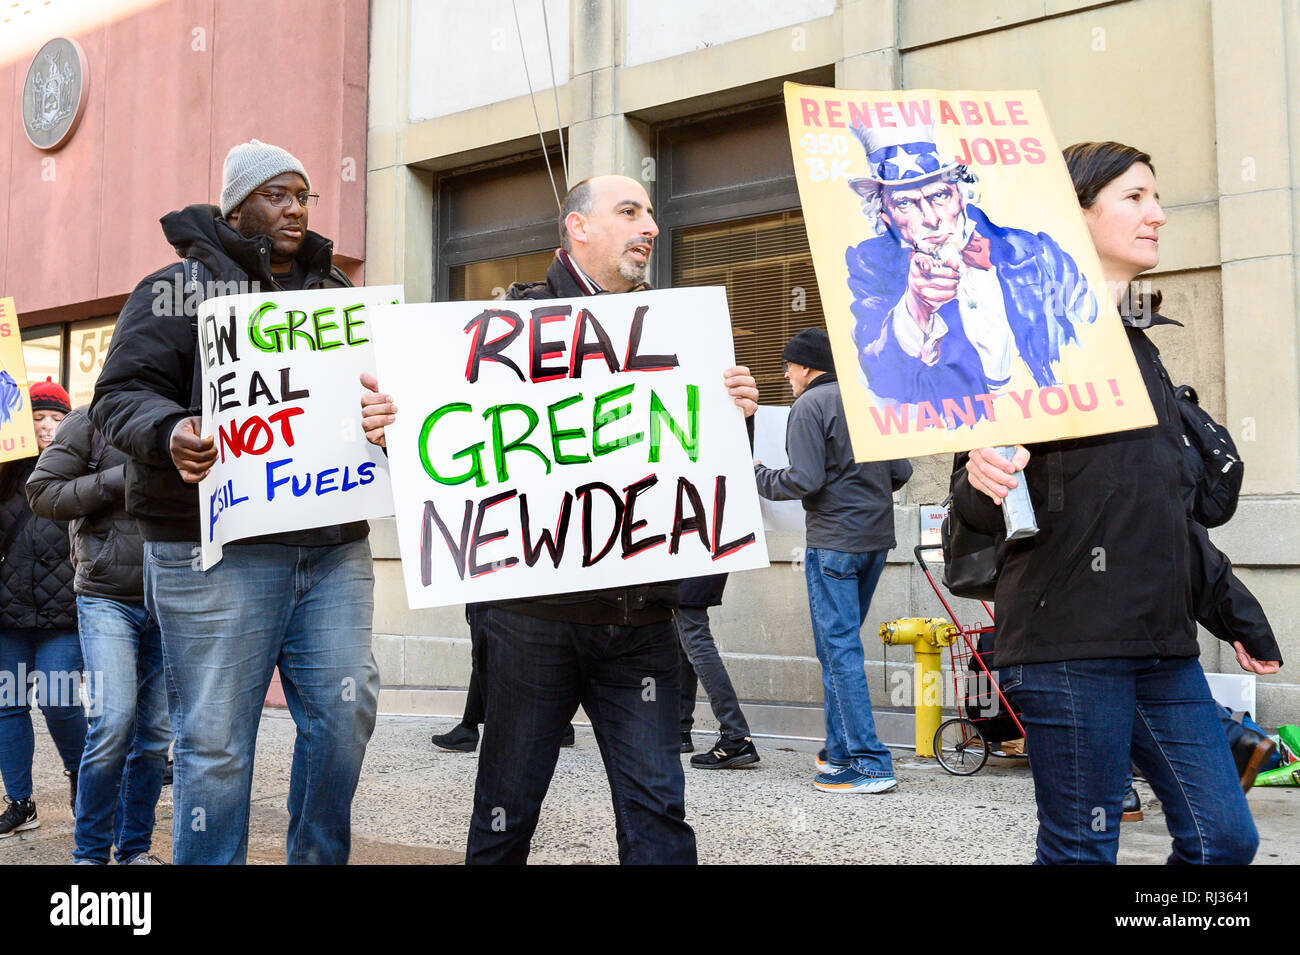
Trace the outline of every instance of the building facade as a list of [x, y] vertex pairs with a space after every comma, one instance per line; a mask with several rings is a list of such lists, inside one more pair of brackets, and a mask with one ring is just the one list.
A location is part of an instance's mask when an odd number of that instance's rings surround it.
[[[557, 195], [585, 176], [616, 171], [644, 182], [657, 210], [655, 285], [720, 284], [728, 289], [738, 358], [756, 371], [766, 405], [789, 404], [778, 351], [794, 330], [822, 323], [779, 99], [785, 80], [855, 89], [940, 88], [1041, 89], [1059, 143], [1109, 138], [1136, 144], [1152, 153], [1168, 218], [1155, 285], [1165, 294], [1163, 312], [1187, 324], [1153, 333], [1175, 380], [1196, 384], [1206, 408], [1231, 429], [1247, 462], [1245, 493], [1235, 520], [1212, 534], [1268, 610], [1288, 659], [1300, 651], [1292, 621], [1300, 611], [1300, 361], [1297, 290], [1300, 238], [1300, 129], [1287, 118], [1300, 101], [1300, 13], [1283, 0], [1115, 0], [998, 0], [977, 4], [929, 0], [715, 0], [491, 0], [479, 3], [372, 0], [366, 270], [371, 281], [404, 283], [408, 301], [493, 297], [516, 279], [540, 279], [556, 241]], [[758, 713], [756, 731], [820, 736], [820, 673], [812, 648], [797, 533], [768, 535], [770, 569], [732, 576], [714, 630], [739, 692]], [[376, 646], [390, 711], [456, 713], [469, 670], [468, 635], [460, 608], [414, 612], [406, 609], [391, 525], [378, 521]], [[894, 617], [944, 614], [912, 560], [921, 506], [943, 501], [950, 459], [916, 459], [916, 477], [895, 501], [898, 538], [863, 633], [876, 703], [911, 703], [911, 657], [907, 648], [874, 649], [873, 626]], [[1291, 721], [1300, 707], [1300, 687], [1287, 670], [1258, 682], [1259, 716], [1263, 721]], [[1205, 670], [1236, 673], [1232, 651], [1202, 634]], [[957, 611], [977, 621], [980, 609], [963, 603]]]
[[[334, 240], [337, 260], [357, 282], [404, 284], [408, 301], [498, 298], [511, 281], [541, 278], [556, 242], [556, 202], [568, 185], [590, 175], [619, 171], [646, 184], [660, 227], [652, 276], [656, 286], [725, 285], [738, 355], [758, 376], [765, 406], [789, 405], [778, 352], [797, 329], [823, 324], [779, 98], [785, 80], [854, 89], [933, 88], [1040, 89], [1060, 144], [1093, 138], [1128, 141], [1152, 152], [1168, 217], [1155, 284], [1164, 294], [1164, 311], [1187, 325], [1153, 332], [1175, 380], [1195, 384], [1208, 411], [1231, 429], [1247, 463], [1245, 492], [1235, 520], [1212, 533], [1267, 609], [1288, 658], [1300, 659], [1300, 443], [1300, 126], [1288, 118], [1300, 104], [1300, 10], [1286, 0], [986, 0], [478, 0], [119, 0], [109, 3], [20, 3], [0, 16], [0, 235], [0, 295], [16, 298], [30, 377], [61, 380], [78, 404], [88, 401], [120, 307], [138, 280], [173, 258], [157, 223], [167, 211], [218, 197], [226, 149], [252, 136], [286, 146], [303, 160], [321, 197], [310, 227]], [[714, 612], [715, 633], [757, 731], [819, 737], [821, 681], [811, 642], [798, 533], [769, 533], [770, 569], [732, 576], [724, 605]], [[392, 521], [375, 521], [376, 643], [386, 711], [458, 714], [469, 672], [468, 632], [460, 608], [413, 612], [406, 607]], [[949, 459], [915, 459], [916, 478], [895, 500], [897, 539], [864, 632], [876, 703], [911, 703], [911, 651], [875, 645], [874, 626], [887, 619], [945, 613], [911, 559], [923, 508], [945, 498]], [[31, 66], [44, 43], [61, 35], [80, 45], [87, 75], [79, 123], [56, 149], [39, 149], [23, 132]], [[1258, 682], [1259, 716], [1263, 722], [1298, 722], [1300, 684], [1288, 669]], [[1232, 652], [1207, 636], [1202, 642], [1206, 670], [1236, 673]], [[963, 621], [979, 619], [980, 607], [959, 603]]]
[[[193, 203], [218, 202], [225, 154], [235, 144], [255, 138], [285, 146], [302, 160], [321, 199], [311, 214], [311, 228], [333, 239], [339, 264], [358, 281], [363, 280], [368, 6], [365, 0], [337, 0], [325, 18], [312, 0], [279, 0], [270, 4], [241, 0], [124, 0], [112, 3], [78, 4], [58, 1], [10, 11], [16, 22], [1, 24], [0, 119], [6, 132], [0, 143], [0, 294], [15, 297], [30, 379], [62, 381], [76, 406], [89, 402], [120, 309], [139, 280], [176, 258], [159, 227], [160, 216]], [[56, 149], [40, 149], [24, 133], [24, 104], [30, 97], [30, 74], [66, 69], [63, 60], [47, 63], [40, 50], [58, 36], [73, 40], [83, 53], [84, 69], [76, 94], [84, 97], [79, 123]]]

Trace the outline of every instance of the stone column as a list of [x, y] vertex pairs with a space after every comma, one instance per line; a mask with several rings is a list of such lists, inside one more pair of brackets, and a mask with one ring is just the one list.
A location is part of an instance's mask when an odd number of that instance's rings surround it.
[[645, 160], [653, 158], [653, 145], [647, 127], [621, 115], [617, 94], [617, 68], [621, 65], [623, 48], [623, 0], [573, 0], [571, 10], [572, 77], [570, 83], [570, 124], [568, 132], [569, 185], [593, 175], [620, 173], [647, 183], [648, 190], [653, 179], [653, 164], [647, 168]]
[[897, 39], [898, 29], [896, 0], [844, 0], [840, 13], [843, 50], [835, 65], [836, 87], [849, 89], [898, 89], [901, 84], [901, 70]]
[[1300, 128], [1289, 117], [1300, 104], [1297, 33], [1300, 17], [1294, 4], [1278, 0], [1252, 0], [1248, 3], [1212, 0], [1212, 18], [1224, 328], [1225, 377], [1227, 422], [1248, 464], [1243, 491], [1249, 495], [1300, 493], [1300, 325], [1297, 321], [1298, 222], [1300, 218]]
[[408, 125], [409, 29], [407, 0], [372, 0], [367, 169], [366, 248], [366, 280], [368, 284], [404, 283], [407, 302], [430, 301], [432, 294], [433, 197], [432, 174], [403, 162], [403, 151]]

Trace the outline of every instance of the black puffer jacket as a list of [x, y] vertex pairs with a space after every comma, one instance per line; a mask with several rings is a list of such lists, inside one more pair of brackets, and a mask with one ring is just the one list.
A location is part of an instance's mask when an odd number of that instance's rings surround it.
[[142, 570], [143, 544], [135, 521], [125, 513], [125, 454], [109, 445], [95, 429], [83, 408], [72, 411], [61, 424], [52, 443], [41, 454], [27, 484], [27, 495], [34, 514], [71, 523], [73, 564], [75, 571], [74, 589], [76, 594], [133, 603], [143, 602]]
[[[1003, 552], [996, 592], [996, 666], [1019, 664], [1114, 657], [1193, 657], [1199, 654], [1193, 611], [1188, 527], [1181, 494], [1183, 465], [1180, 417], [1172, 391], [1158, 372], [1158, 351], [1142, 330], [1125, 320], [1127, 337], [1159, 422], [1155, 427], [1030, 446], [1031, 459], [1024, 474], [1040, 528], [1038, 535], [1010, 543]], [[992, 533], [1004, 527], [1001, 510], [967, 481], [964, 453], [956, 458], [952, 483], [953, 505], [970, 526]], [[1049, 473], [1058, 459], [1063, 490], [1059, 501], [1049, 501]], [[1171, 323], [1157, 314], [1152, 324]]]
[[[97, 429], [131, 459], [126, 470], [126, 506], [147, 541], [199, 541], [198, 485], [185, 484], [172, 462], [169, 449], [172, 430], [181, 419], [201, 414], [202, 375], [198, 363], [194, 319], [197, 297], [185, 294], [185, 261], [162, 268], [140, 282], [121, 311], [89, 413]], [[217, 207], [200, 203], [162, 217], [163, 232], [179, 256], [202, 262], [221, 295], [252, 291], [280, 289], [270, 270], [270, 236], [244, 237], [220, 217]], [[348, 277], [332, 266], [332, 242], [309, 230], [296, 257], [306, 289], [349, 287]], [[358, 539], [368, 534], [369, 524], [363, 521], [233, 543], [264, 541], [296, 545], [338, 544]]]
[[[679, 605], [679, 581], [671, 581], [643, 585], [485, 603], [480, 606], [492, 606], [529, 616], [552, 620], [577, 620], [587, 624], [637, 626], [671, 619], [673, 610]], [[509, 300], [539, 300], [580, 297], [586, 294], [557, 257], [551, 261], [545, 282], [512, 285], [505, 296]]]
[[[15, 489], [0, 502], [0, 545], [9, 537], [15, 526], [22, 522], [0, 565], [0, 629], [67, 630], [77, 627], [75, 596], [72, 585], [74, 573], [69, 557], [68, 523], [35, 516], [31, 513], [23, 484], [35, 465], [35, 459], [25, 459], [0, 466], [0, 484], [7, 484]], [[15, 484], [3, 479], [13, 474], [11, 469], [18, 470]]]

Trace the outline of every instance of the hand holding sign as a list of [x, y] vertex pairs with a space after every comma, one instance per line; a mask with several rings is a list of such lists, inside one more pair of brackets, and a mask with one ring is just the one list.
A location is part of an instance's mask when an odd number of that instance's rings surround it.
[[736, 366], [723, 371], [724, 383], [735, 404], [741, 409], [745, 417], [751, 417], [755, 414], [758, 404], [759, 392], [755, 378], [750, 373], [749, 369], [744, 366]]
[[172, 459], [183, 480], [187, 483], [200, 483], [206, 476], [217, 459], [217, 450], [212, 436], [200, 437], [202, 419], [196, 415], [179, 420], [172, 432], [169, 448]]
[[368, 390], [361, 395], [362, 427], [367, 440], [378, 447], [386, 447], [385, 427], [394, 422], [397, 408], [389, 395], [378, 392], [378, 383], [377, 376], [371, 372], [363, 372], [360, 377], [361, 385]]

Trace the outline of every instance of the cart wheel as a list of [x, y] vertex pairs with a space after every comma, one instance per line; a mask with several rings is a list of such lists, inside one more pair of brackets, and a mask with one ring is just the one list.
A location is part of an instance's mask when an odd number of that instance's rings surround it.
[[966, 776], [975, 774], [984, 766], [988, 758], [990, 747], [975, 723], [965, 718], [953, 718], [941, 724], [934, 736], [934, 749], [939, 763], [947, 771], [955, 775]]

